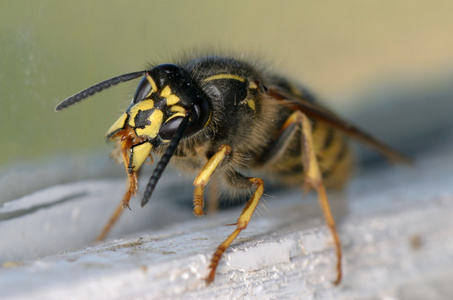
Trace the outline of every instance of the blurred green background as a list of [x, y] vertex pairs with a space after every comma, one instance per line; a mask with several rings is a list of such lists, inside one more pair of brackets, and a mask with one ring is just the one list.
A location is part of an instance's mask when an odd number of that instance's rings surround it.
[[[107, 157], [112, 147], [104, 142], [104, 133], [127, 106], [138, 82], [129, 82], [104, 92], [64, 112], [56, 113], [52, 110], [59, 101], [89, 86], [116, 75], [144, 69], [149, 63], [164, 63], [181, 53], [200, 48], [225, 49], [238, 53], [248, 53], [252, 57], [257, 56], [279, 72], [298, 79], [318, 95], [334, 110], [341, 111], [354, 104], [348, 102], [348, 95], [394, 76], [423, 80], [453, 69], [453, 2], [447, 0], [437, 1], [367, 1], [359, 0], [343, 2], [323, 1], [122, 1], [12, 1], [2, 0], [0, 6], [0, 129], [0, 169], [11, 178], [12, 170], [46, 162], [63, 161], [68, 157], [101, 154]], [[358, 105], [368, 105], [365, 99]]]

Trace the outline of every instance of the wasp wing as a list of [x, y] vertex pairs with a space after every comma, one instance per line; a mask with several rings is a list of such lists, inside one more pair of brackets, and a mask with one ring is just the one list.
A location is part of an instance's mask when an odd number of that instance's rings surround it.
[[349, 136], [367, 144], [381, 153], [393, 162], [411, 164], [412, 160], [397, 151], [386, 145], [349, 122], [340, 117], [331, 111], [315, 103], [311, 100], [304, 99], [304, 97], [294, 95], [276, 86], [268, 87], [267, 94], [280, 104], [289, 108], [295, 111], [300, 111], [309, 117], [326, 122], [335, 128]]

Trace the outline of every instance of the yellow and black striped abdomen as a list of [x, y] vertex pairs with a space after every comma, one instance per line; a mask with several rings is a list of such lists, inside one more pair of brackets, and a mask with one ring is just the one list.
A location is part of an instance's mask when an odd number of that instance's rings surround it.
[[[318, 162], [325, 184], [329, 188], [334, 189], [343, 187], [351, 175], [353, 166], [353, 154], [344, 135], [338, 130], [328, 123], [322, 120], [308, 117], [311, 121], [313, 142]], [[301, 185], [304, 181], [304, 170], [302, 161], [301, 140], [301, 130], [299, 128], [284, 138], [277, 138], [286, 142], [274, 142], [282, 147], [281, 153], [275, 155], [275, 159], [268, 161], [267, 171], [274, 174], [277, 180], [283, 184], [292, 185]], [[272, 78], [273, 83], [290, 95], [303, 99], [311, 103], [316, 103], [315, 98], [306, 90], [280, 78]], [[282, 108], [278, 115], [279, 123], [283, 124], [293, 111], [287, 108]]]
[[[353, 166], [353, 154], [346, 140], [343, 135], [328, 124], [320, 121], [312, 122], [312, 135], [314, 146], [318, 161], [325, 185], [331, 189], [338, 189], [342, 188], [349, 178], [352, 172]], [[268, 162], [265, 166], [265, 170], [270, 174], [279, 182], [286, 185], [298, 185], [300, 186], [304, 184], [304, 171], [302, 159], [301, 142], [301, 132], [299, 128], [289, 136], [288, 144], [283, 152], [279, 154], [275, 160]]]
[[347, 141], [341, 133], [328, 124], [320, 121], [312, 123], [312, 132], [313, 140], [318, 162], [320, 167], [325, 184], [330, 188], [342, 188], [351, 175], [353, 166], [353, 154]]

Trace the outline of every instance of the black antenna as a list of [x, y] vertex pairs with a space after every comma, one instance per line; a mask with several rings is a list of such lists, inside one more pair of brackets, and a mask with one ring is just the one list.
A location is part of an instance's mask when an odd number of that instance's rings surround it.
[[157, 183], [170, 160], [173, 155], [175, 150], [179, 144], [184, 132], [188, 125], [190, 116], [191, 115], [187, 114], [182, 121], [173, 137], [170, 142], [170, 144], [163, 155], [155, 168], [146, 188], [141, 202], [142, 208], [148, 202], [154, 190]]
[[147, 71], [141, 71], [125, 74], [115, 77], [109, 79], [101, 82], [88, 88], [69, 97], [62, 101], [56, 106], [55, 111], [61, 111], [87, 98], [112, 86], [119, 84], [119, 83], [129, 81], [137, 78], [143, 75]]

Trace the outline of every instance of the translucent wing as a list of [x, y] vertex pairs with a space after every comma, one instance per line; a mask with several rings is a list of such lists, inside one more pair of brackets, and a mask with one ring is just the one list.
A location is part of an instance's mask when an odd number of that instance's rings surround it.
[[367, 144], [381, 153], [393, 162], [411, 164], [412, 160], [397, 151], [386, 145], [349, 122], [340, 117], [331, 111], [313, 102], [292, 94], [276, 86], [268, 86], [267, 94], [282, 105], [287, 107], [293, 110], [297, 110], [302, 112], [309, 117], [324, 121], [345, 134]]

